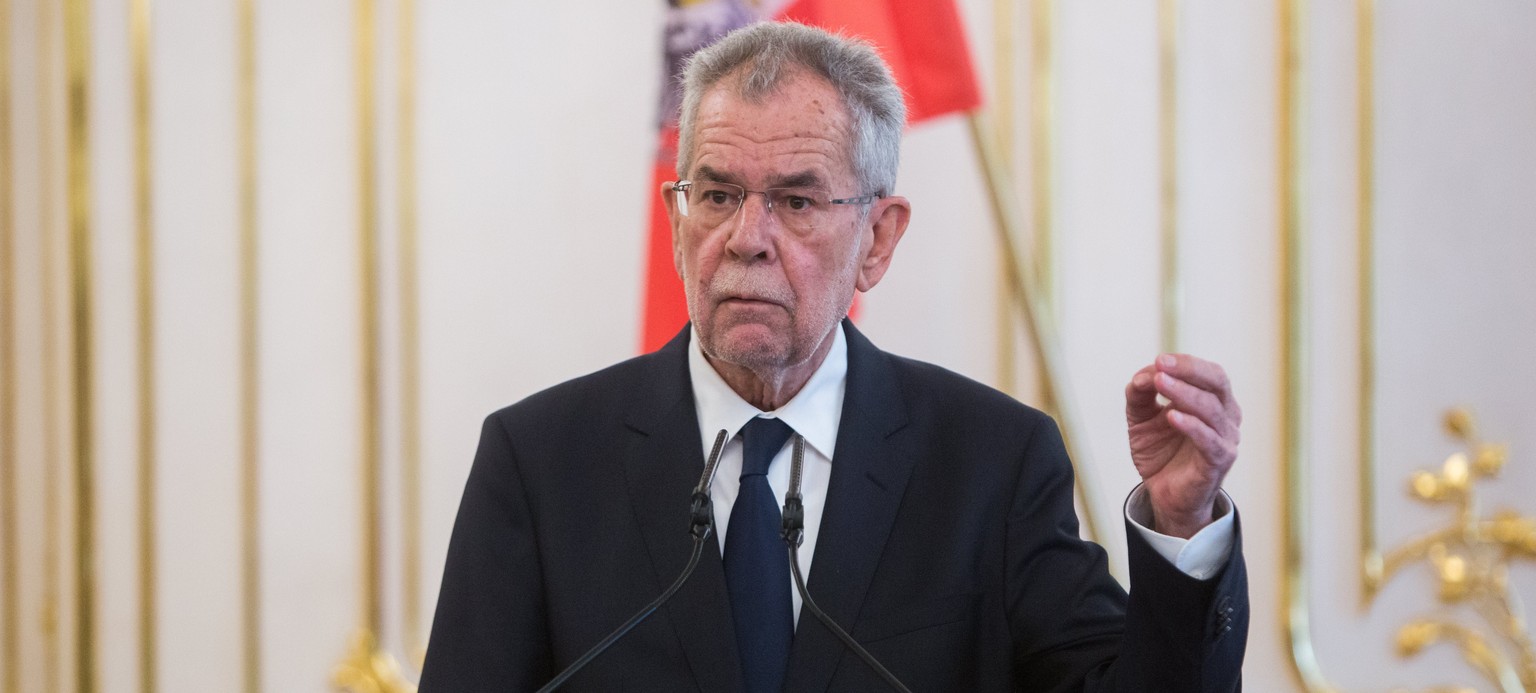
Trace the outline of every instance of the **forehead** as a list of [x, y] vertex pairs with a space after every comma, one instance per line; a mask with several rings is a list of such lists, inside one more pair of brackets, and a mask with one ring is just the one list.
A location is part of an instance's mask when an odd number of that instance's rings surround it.
[[839, 185], [852, 181], [851, 146], [853, 133], [850, 118], [838, 93], [825, 80], [801, 73], [787, 78], [775, 89], [759, 99], [742, 99], [733, 77], [722, 81], [701, 97], [694, 133], [695, 153], [690, 175], [703, 170], [749, 186], [770, 186], [790, 177], [803, 180], [808, 174], [826, 185]]

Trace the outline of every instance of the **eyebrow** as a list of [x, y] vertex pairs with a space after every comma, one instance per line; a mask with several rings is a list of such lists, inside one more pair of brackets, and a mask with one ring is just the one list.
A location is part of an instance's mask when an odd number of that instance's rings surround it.
[[[772, 188], [799, 187], [823, 187], [823, 180], [815, 171], [805, 170], [785, 175], [770, 177], [767, 187]], [[695, 180], [741, 184], [740, 180], [734, 175], [720, 171], [705, 165], [699, 167], [694, 177]]]
[[693, 179], [715, 182], [733, 183], [736, 182], [734, 176], [718, 171], [706, 165], [699, 167]]
[[823, 187], [822, 178], [813, 171], [808, 170], [770, 179], [769, 187]]

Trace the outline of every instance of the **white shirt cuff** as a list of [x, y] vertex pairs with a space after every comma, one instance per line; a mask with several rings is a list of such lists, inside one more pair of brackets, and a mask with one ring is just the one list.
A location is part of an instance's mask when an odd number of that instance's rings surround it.
[[1131, 493], [1125, 504], [1124, 511], [1127, 518], [1153, 549], [1186, 575], [1203, 580], [1217, 573], [1226, 563], [1233, 541], [1234, 505], [1224, 490], [1219, 492], [1215, 502], [1213, 521], [1188, 540], [1158, 533], [1147, 527], [1154, 524], [1152, 508], [1144, 486], [1139, 484]]

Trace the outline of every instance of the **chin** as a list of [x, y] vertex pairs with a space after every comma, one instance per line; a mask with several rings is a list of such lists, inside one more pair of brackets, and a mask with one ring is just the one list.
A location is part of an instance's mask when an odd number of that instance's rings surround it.
[[791, 348], [783, 340], [774, 338], [760, 338], [750, 335], [738, 335], [726, 334], [705, 340], [705, 353], [716, 359], [752, 370], [789, 366]]

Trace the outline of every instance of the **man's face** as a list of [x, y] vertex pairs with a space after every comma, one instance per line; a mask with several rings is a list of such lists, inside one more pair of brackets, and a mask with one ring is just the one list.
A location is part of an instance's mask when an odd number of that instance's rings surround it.
[[[666, 196], [673, 227], [674, 262], [684, 283], [690, 317], [708, 356], [758, 372], [782, 370], [804, 363], [815, 354], [850, 307], [855, 289], [869, 289], [883, 272], [886, 252], [871, 280], [866, 282], [876, 214], [889, 204], [882, 199], [867, 220], [857, 205], [831, 206], [827, 221], [808, 234], [785, 229], [761, 195], [749, 194], [733, 218], [710, 229], [679, 211], [671, 194]], [[836, 92], [821, 79], [800, 75], [791, 77], [761, 103], [747, 103], [719, 84], [702, 98], [695, 123], [694, 159], [688, 172], [690, 179], [733, 183], [749, 190], [808, 185], [821, 188], [840, 198], [861, 195], [848, 156], [853, 124]]]

